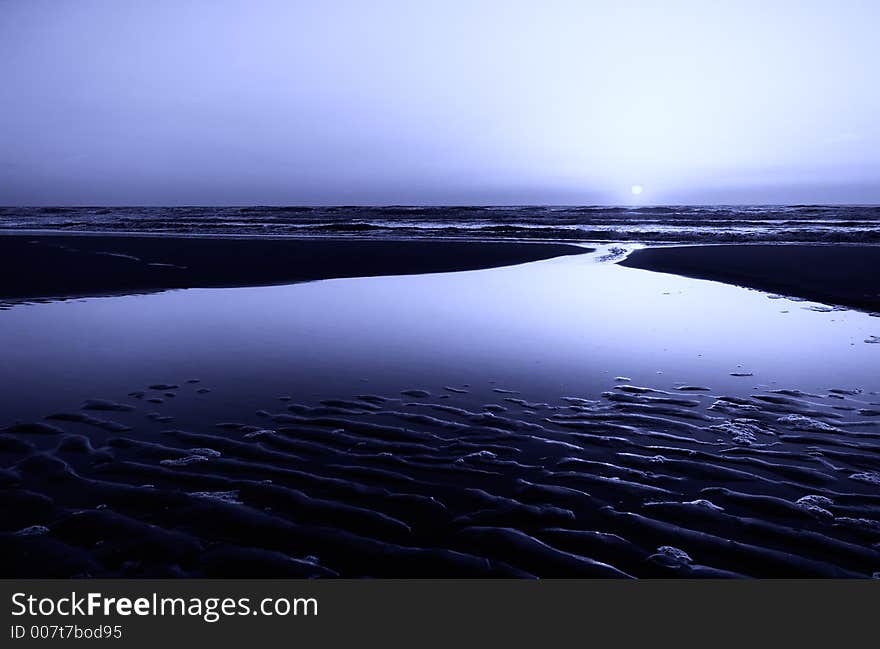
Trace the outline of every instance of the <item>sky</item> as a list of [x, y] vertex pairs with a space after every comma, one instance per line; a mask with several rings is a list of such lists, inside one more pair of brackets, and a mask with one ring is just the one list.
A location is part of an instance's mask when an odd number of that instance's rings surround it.
[[477, 204], [880, 203], [880, 38], [880, 2], [852, 0], [655, 0], [418, 0], [0, 0], [0, 205]]

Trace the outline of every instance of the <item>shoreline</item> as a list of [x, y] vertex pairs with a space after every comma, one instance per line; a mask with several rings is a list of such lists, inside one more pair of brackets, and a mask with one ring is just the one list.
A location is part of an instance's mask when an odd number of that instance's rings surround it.
[[95, 234], [40, 235], [20, 234], [0, 234], [0, 277], [15, 278], [0, 284], [0, 299], [61, 298], [146, 292], [186, 288], [222, 288], [275, 285], [325, 279], [434, 273], [485, 269], [513, 265], [568, 255], [589, 253], [593, 249], [567, 244], [451, 241], [443, 242], [416, 240], [411, 241], [237, 237], [216, 237]]
[[738, 245], [724, 244], [651, 247], [636, 250], [618, 264], [626, 267], [721, 282], [781, 295], [872, 312], [880, 310], [880, 283], [877, 279], [877, 273], [880, 268], [880, 247], [869, 245], [796, 244], [760, 244]]

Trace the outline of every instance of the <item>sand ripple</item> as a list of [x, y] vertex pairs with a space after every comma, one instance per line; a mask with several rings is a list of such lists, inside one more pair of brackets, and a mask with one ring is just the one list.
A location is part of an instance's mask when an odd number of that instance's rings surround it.
[[[880, 569], [880, 432], [875, 431], [876, 396], [836, 387], [821, 395], [781, 389], [736, 397], [691, 385], [672, 392], [620, 381], [600, 396], [570, 395], [553, 402], [533, 402], [506, 388], [493, 388], [499, 402], [475, 405], [468, 389], [440, 385], [387, 395], [361, 395], [301, 405], [269, 396], [261, 413], [243, 413], [240, 421], [211, 422], [195, 429], [142, 430], [139, 421], [156, 421], [138, 410], [144, 391], [131, 392], [132, 404], [94, 398], [82, 407], [113, 417], [99, 419], [80, 412], [51, 414], [46, 422], [18, 423], [0, 432], [0, 552], [3, 576], [506, 577], [869, 577]], [[197, 388], [185, 381], [151, 385], [149, 390], [174, 391], [180, 401], [194, 396]]]

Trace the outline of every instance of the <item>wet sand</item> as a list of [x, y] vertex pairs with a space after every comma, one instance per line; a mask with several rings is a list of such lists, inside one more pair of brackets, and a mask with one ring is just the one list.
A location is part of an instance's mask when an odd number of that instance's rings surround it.
[[742, 399], [717, 393], [706, 386], [685, 386], [672, 392], [620, 381], [598, 398], [567, 397], [541, 404], [501, 387], [490, 402], [469, 407], [466, 386], [415, 386], [398, 394], [358, 394], [311, 404], [267, 398], [265, 409], [184, 431], [150, 413], [155, 395], [192, 401], [206, 388], [196, 381], [139, 387], [122, 403], [92, 398], [79, 411], [50, 413], [42, 420], [9, 425], [0, 435], [0, 575], [7, 577], [601, 577], [869, 577], [880, 569], [880, 461], [877, 395], [846, 389], [809, 394], [793, 390], [763, 391]]
[[[663, 382], [660, 371], [608, 378], [588, 389], [582, 381], [538, 395], [514, 381], [439, 380], [434, 373], [392, 390], [367, 381], [317, 398], [280, 380], [245, 399], [233, 371], [202, 375], [163, 370], [135, 380], [129, 364], [111, 390], [91, 390], [82, 401], [52, 394], [27, 418], [0, 420], [0, 574], [4, 577], [611, 577], [823, 577], [868, 578], [880, 573], [880, 399], [874, 380], [860, 388], [848, 383], [857, 375], [837, 372], [831, 362], [824, 376], [805, 384], [752, 383], [752, 368], [718, 367], [725, 380], [678, 383], [685, 366], [678, 365], [676, 382]], [[553, 263], [539, 277], [540, 293], [573, 277], [572, 294], [590, 293], [590, 277]], [[488, 284], [480, 296], [493, 295], [513, 277], [536, 269], [523, 266]], [[516, 315], [522, 304], [549, 317], [556, 313], [542, 302], [516, 299]], [[651, 284], [650, 275], [608, 265], [640, 285]], [[273, 363], [300, 366], [304, 355], [276, 353]], [[75, 363], [79, 385], [96, 385], [84, 364]], [[55, 303], [21, 311], [87, 306]], [[565, 353], [575, 353], [583, 341], [571, 337]], [[706, 285], [716, 291], [747, 293], [729, 287]], [[114, 312], [93, 311], [87, 323]], [[542, 338], [541, 359], [548, 355], [548, 337]], [[873, 334], [862, 353], [874, 353]], [[183, 293], [154, 297], [194, 299]], [[418, 342], [436, 344], [437, 333]], [[676, 324], [690, 314], [676, 310]], [[528, 337], [547, 329], [525, 329]]]
[[636, 268], [734, 284], [749, 288], [836, 305], [871, 311], [880, 311], [880, 246], [834, 245], [725, 245], [658, 247], [635, 250], [620, 265]]
[[0, 299], [54, 298], [121, 294], [169, 289], [256, 286], [335, 278], [415, 274], [471, 270], [519, 264], [560, 256], [590, 252], [587, 248], [564, 244], [407, 241], [273, 239], [163, 236], [47, 235], [0, 235]]

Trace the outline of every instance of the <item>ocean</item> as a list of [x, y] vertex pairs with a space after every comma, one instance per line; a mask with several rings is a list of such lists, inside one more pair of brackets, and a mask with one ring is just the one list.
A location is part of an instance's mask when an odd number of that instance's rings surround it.
[[369, 207], [357, 206], [314, 207], [291, 206], [207, 207], [0, 207], [0, 230], [48, 230], [64, 232], [118, 232], [306, 237], [445, 238], [664, 243], [797, 242], [880, 243], [880, 206], [791, 205], [787, 206], [464, 206], [446, 207], [402, 206]]

